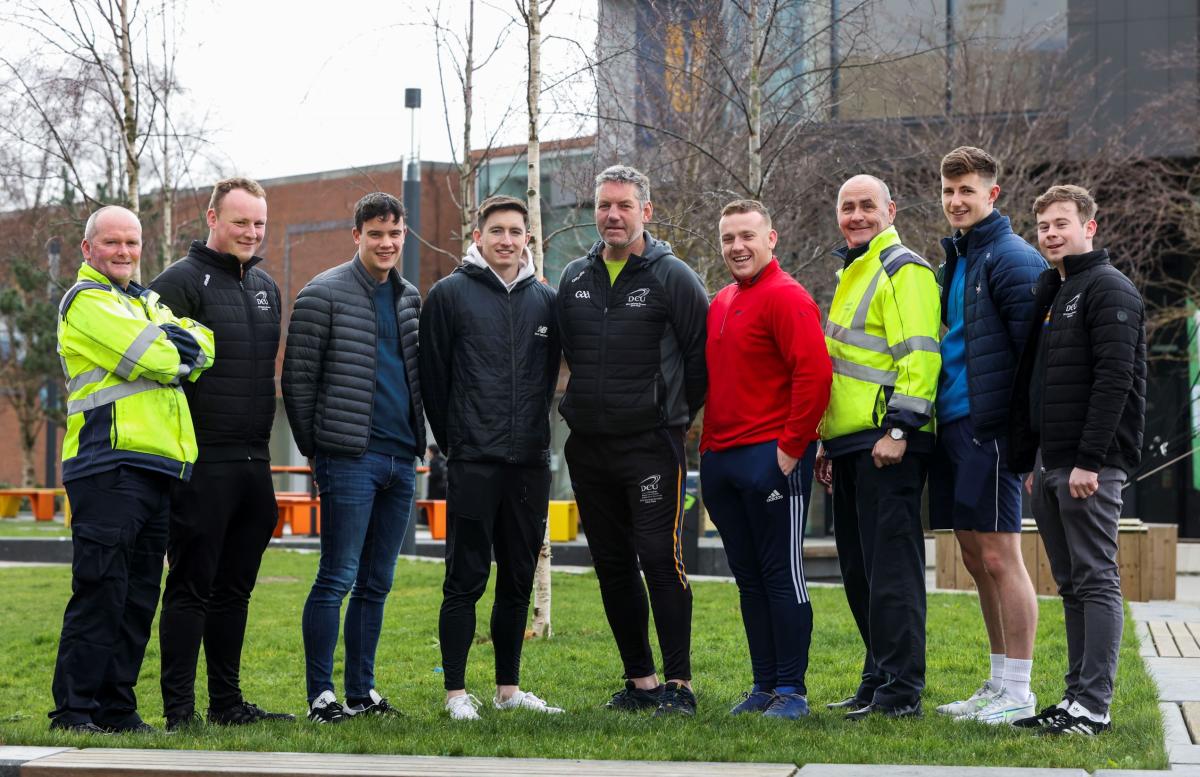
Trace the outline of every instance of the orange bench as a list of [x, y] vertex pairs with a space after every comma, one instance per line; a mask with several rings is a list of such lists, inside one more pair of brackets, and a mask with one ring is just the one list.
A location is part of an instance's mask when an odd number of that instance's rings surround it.
[[273, 534], [276, 538], [282, 536], [284, 524], [290, 526], [293, 536], [309, 535], [312, 530], [312, 518], [315, 514], [317, 531], [319, 535], [320, 519], [320, 500], [302, 492], [276, 492], [276, 498], [278, 513], [278, 520]]
[[416, 507], [424, 511], [430, 530], [432, 539], [446, 539], [446, 500], [432, 499], [416, 500]]
[[12, 510], [12, 515], [7, 515], [12, 506], [12, 499], [16, 499], [19, 508], [19, 499], [24, 498], [29, 500], [35, 519], [39, 521], [52, 521], [55, 514], [55, 495], [65, 495], [65, 489], [47, 488], [5, 488], [0, 490], [0, 498], [9, 497], [4, 505], [5, 517], [14, 517], [17, 510]]

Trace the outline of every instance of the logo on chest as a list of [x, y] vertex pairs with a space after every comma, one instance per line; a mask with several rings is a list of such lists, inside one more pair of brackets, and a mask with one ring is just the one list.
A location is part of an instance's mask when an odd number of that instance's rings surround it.
[[268, 299], [267, 291], [263, 290], [255, 293], [254, 298], [259, 310], [262, 311], [269, 311], [271, 308]]
[[656, 474], [647, 477], [640, 482], [640, 502], [644, 504], [654, 504], [662, 500], [663, 496], [660, 487], [661, 475]]
[[1068, 319], [1074, 317], [1079, 311], [1081, 301], [1082, 293], [1076, 295], [1066, 302], [1064, 309], [1063, 317]]
[[628, 295], [626, 305], [629, 307], [641, 307], [646, 305], [648, 295], [650, 290], [647, 288], [641, 288], [636, 290]]
[[590, 299], [591, 297], [590, 292], [586, 290], [577, 290], [574, 295], [576, 299]]
[[540, 325], [535, 328], [534, 335], [540, 337], [544, 338], [548, 338], [548, 325]]

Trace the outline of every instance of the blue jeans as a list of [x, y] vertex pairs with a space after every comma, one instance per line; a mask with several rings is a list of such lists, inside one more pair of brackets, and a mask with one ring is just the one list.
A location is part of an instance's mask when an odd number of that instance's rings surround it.
[[306, 662], [306, 682], [309, 703], [326, 690], [333, 691], [333, 658], [338, 638], [339, 616], [342, 601], [351, 594], [345, 617], [345, 692], [348, 697], [364, 698], [374, 686], [374, 659], [383, 620], [384, 606], [391, 589], [397, 559], [411, 513], [415, 484], [414, 458], [383, 455], [368, 451], [358, 458], [318, 454], [315, 461], [316, 478], [320, 489], [321, 511], [321, 555], [317, 575], [303, 610], [302, 625]]

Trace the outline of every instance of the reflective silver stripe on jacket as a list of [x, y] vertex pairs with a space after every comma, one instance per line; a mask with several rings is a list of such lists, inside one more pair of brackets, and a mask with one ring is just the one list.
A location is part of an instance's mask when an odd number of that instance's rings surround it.
[[931, 416], [933, 412], [934, 406], [933, 402], [917, 397], [897, 393], [893, 393], [887, 406], [901, 410], [906, 410], [926, 415]]
[[137, 365], [139, 359], [143, 356], [150, 346], [163, 332], [156, 324], [148, 323], [122, 355], [121, 359], [114, 372], [119, 378], [128, 379]]
[[940, 353], [940, 348], [937, 340], [931, 337], [922, 335], [916, 335], [898, 343], [889, 350], [896, 361], [916, 351], [923, 351], [935, 353]]
[[[102, 389], [86, 397], [76, 400], [69, 400], [67, 404], [68, 415], [80, 413], [147, 391], [169, 387], [146, 378], [139, 378], [132, 381]], [[181, 390], [177, 386], [175, 390]]]
[[854, 363], [847, 360], [831, 357], [833, 372], [839, 374], [865, 381], [873, 384], [885, 386], [894, 386], [897, 379], [897, 371], [882, 370]]
[[102, 380], [109, 374], [107, 370], [101, 367], [96, 367], [69, 379], [67, 383], [68, 393], [73, 394], [85, 386]]
[[916, 351], [940, 352], [939, 344], [934, 338], [921, 335], [914, 336], [893, 346], [889, 346], [885, 338], [860, 331], [844, 327], [832, 321], [826, 321], [825, 334], [834, 340], [876, 353], [889, 355], [896, 361]]

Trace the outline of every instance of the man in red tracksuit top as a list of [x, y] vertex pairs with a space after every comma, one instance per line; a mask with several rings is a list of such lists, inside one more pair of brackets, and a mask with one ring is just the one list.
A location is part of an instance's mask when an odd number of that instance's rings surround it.
[[817, 428], [829, 399], [832, 371], [817, 307], [809, 293], [780, 267], [772, 252], [778, 239], [767, 210], [759, 201], [737, 200], [724, 207], [719, 228], [723, 258], [735, 282], [720, 290], [708, 311], [706, 353], [709, 375], [709, 392], [701, 444], [701, 480], [705, 504], [718, 529], [737, 584], [751, 658], [753, 686], [731, 714], [758, 713], [788, 720], [808, 715], [805, 680], [813, 617], [803, 572], [802, 547]]

